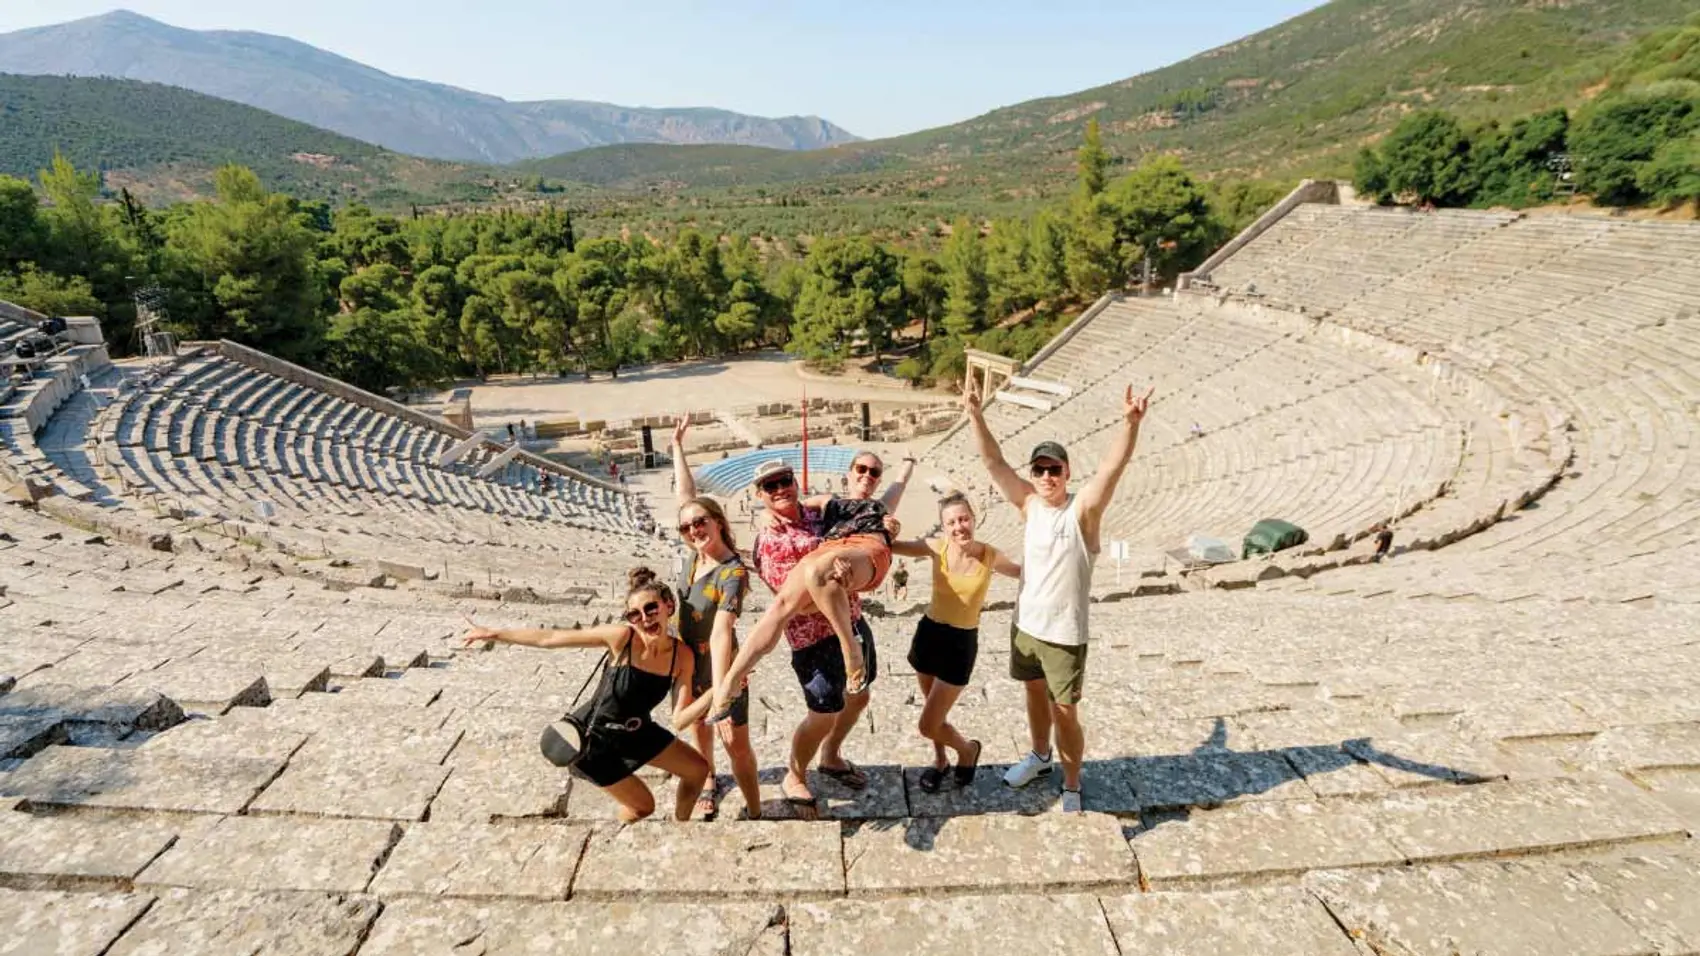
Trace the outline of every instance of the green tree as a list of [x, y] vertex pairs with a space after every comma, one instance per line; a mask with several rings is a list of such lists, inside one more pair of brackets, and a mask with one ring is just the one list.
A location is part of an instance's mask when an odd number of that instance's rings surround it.
[[13, 274], [0, 273], [0, 300], [5, 300], [45, 314], [65, 316], [90, 315], [100, 312], [101, 303], [85, 278], [78, 276], [68, 277], [41, 271], [32, 263], [27, 263]]
[[581, 242], [574, 253], [564, 257], [562, 267], [555, 272], [554, 281], [563, 301], [572, 302], [576, 313], [575, 342], [587, 373], [595, 364], [616, 370], [623, 360], [621, 351], [613, 348], [612, 322], [627, 310], [633, 283], [630, 266], [634, 247], [614, 238], [597, 238]]
[[1679, 92], [1634, 93], [1610, 99], [1585, 112], [1577, 122], [1568, 141], [1578, 188], [1593, 195], [1598, 203], [1606, 205], [1633, 205], [1649, 198], [1637, 178], [1642, 166], [1652, 161], [1659, 148], [1669, 141], [1681, 139], [1700, 126], [1700, 97]]
[[0, 271], [17, 269], [23, 262], [36, 262], [42, 258], [47, 237], [47, 229], [39, 214], [37, 194], [26, 181], [8, 176], [0, 176]]
[[934, 327], [943, 319], [946, 296], [945, 270], [936, 257], [924, 252], [910, 252], [904, 256], [902, 278], [905, 314], [909, 319], [917, 319], [922, 323], [921, 342], [927, 342]]
[[988, 302], [986, 250], [977, 224], [961, 218], [954, 225], [941, 253], [940, 260], [943, 267], [946, 295], [943, 325], [946, 332], [954, 337], [963, 337], [982, 327], [986, 319]]
[[174, 313], [192, 335], [204, 338], [230, 338], [291, 359], [310, 359], [320, 347], [324, 324], [318, 311], [322, 296], [315, 252], [317, 237], [285, 196], [265, 192], [252, 172], [238, 167], [225, 167], [217, 173], [218, 201], [197, 204], [167, 227], [177, 281], [196, 290], [201, 309], [189, 314]]
[[1700, 203], [1700, 132], [1683, 139], [1673, 139], [1661, 145], [1650, 160], [1637, 170], [1637, 186], [1641, 192], [1657, 201], [1673, 205], [1691, 201]]
[[1005, 219], [994, 222], [985, 246], [985, 266], [987, 293], [987, 308], [991, 316], [1000, 317], [1031, 306], [1038, 298], [1031, 286], [1031, 238], [1028, 223], [1019, 220]]
[[1204, 259], [1223, 239], [1220, 223], [1212, 216], [1204, 191], [1173, 156], [1159, 155], [1141, 164], [1133, 173], [1115, 182], [1106, 193], [1112, 219], [1117, 255], [1124, 276], [1137, 273], [1143, 261], [1150, 261], [1154, 275], [1167, 280]]
[[1077, 153], [1076, 161], [1078, 178], [1078, 194], [1085, 197], [1093, 197], [1103, 192], [1107, 184], [1110, 157], [1102, 142], [1100, 127], [1095, 115], [1087, 121], [1082, 144]]
[[736, 236], [720, 258], [726, 286], [720, 313], [713, 320], [715, 329], [721, 340], [735, 352], [760, 335], [778, 318], [777, 299], [763, 286], [760, 256], [746, 236]]
[[1357, 153], [1354, 164], [1353, 186], [1359, 195], [1378, 204], [1386, 204], [1393, 200], [1386, 169], [1378, 152], [1371, 148], [1365, 146]]
[[1556, 195], [1556, 176], [1553, 168], [1554, 160], [1565, 152], [1569, 125], [1568, 113], [1562, 108], [1554, 109], [1521, 118], [1503, 130], [1493, 127], [1479, 131], [1475, 136], [1472, 155], [1477, 167], [1474, 175], [1479, 185], [1475, 205], [1521, 207], [1551, 201]]
[[882, 341], [901, 318], [902, 288], [899, 262], [891, 252], [865, 236], [817, 241], [804, 262], [804, 276], [798, 298], [792, 332], [792, 346], [809, 361], [828, 366], [844, 361], [857, 338], [865, 336], [869, 341]]
[[1029, 272], [1027, 287], [1036, 301], [1049, 301], [1064, 294], [1069, 286], [1065, 254], [1065, 229], [1050, 210], [1040, 210], [1031, 220]]
[[1086, 197], [1078, 196], [1070, 205], [1068, 225], [1064, 241], [1064, 265], [1070, 289], [1081, 298], [1090, 299], [1098, 297], [1115, 283], [1121, 270], [1116, 243], [1115, 223], [1109, 203], [1103, 195]]
[[1450, 207], [1468, 205], [1475, 192], [1470, 138], [1451, 114], [1440, 111], [1425, 111], [1411, 114], [1402, 120], [1383, 142], [1380, 157], [1386, 176], [1387, 191], [1395, 197], [1408, 195], [1418, 202]]

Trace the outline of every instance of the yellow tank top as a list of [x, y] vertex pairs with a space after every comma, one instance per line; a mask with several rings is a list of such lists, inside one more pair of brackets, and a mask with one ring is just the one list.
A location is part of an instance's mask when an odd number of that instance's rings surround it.
[[987, 594], [993, 572], [991, 568], [999, 553], [992, 546], [986, 544], [978, 568], [964, 576], [949, 573], [946, 555], [948, 543], [941, 539], [934, 550], [932, 596], [927, 616], [940, 623], [964, 629], [977, 628], [983, 603]]

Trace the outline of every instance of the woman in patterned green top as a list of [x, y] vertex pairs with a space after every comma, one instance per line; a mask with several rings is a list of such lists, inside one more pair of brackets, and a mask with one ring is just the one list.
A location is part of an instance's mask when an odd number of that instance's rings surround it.
[[[679, 534], [690, 549], [677, 590], [679, 597], [678, 634], [695, 655], [696, 667], [691, 689], [693, 699], [709, 693], [717, 675], [725, 675], [738, 648], [734, 628], [749, 589], [749, 574], [738, 554], [732, 529], [720, 504], [710, 497], [679, 495]], [[718, 725], [718, 731], [732, 768], [732, 775], [743, 797], [749, 819], [759, 818], [761, 810], [757, 762], [748, 736], [749, 692], [746, 682], [733, 702], [733, 718]], [[713, 774], [713, 738], [717, 729], [699, 720], [694, 729], [697, 748], [710, 763], [710, 785], [697, 802], [697, 811], [705, 821], [717, 817], [719, 789]], [[674, 484], [681, 491], [693, 489], [682, 445], [688, 423], [682, 418], [675, 429], [673, 450], [674, 468], [685, 472]]]

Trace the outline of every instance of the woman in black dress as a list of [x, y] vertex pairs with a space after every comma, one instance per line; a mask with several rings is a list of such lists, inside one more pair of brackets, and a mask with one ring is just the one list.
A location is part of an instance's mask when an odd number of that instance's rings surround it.
[[475, 626], [466, 638], [466, 644], [497, 642], [540, 648], [582, 647], [603, 648], [611, 657], [596, 692], [574, 712], [590, 728], [581, 758], [569, 769], [573, 775], [601, 788], [619, 804], [618, 817], [629, 824], [654, 813], [654, 796], [635, 771], [650, 763], [676, 777], [675, 819], [690, 820], [692, 808], [707, 779], [709, 767], [702, 755], [654, 721], [650, 712], [673, 692], [677, 702], [689, 702], [695, 658], [669, 625], [677, 607], [670, 589], [645, 567], [631, 570], [625, 622], [575, 630], [517, 629], [497, 630]]

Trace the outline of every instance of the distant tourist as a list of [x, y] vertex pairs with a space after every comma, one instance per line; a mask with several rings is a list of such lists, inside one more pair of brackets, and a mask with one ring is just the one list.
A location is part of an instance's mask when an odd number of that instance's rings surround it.
[[510, 442], [512, 442], [516, 439], [515, 427], [513, 423], [507, 423], [507, 432]]
[[1195, 421], [1195, 422], [1192, 426], [1191, 433], [1193, 438], [1196, 439], [1202, 438], [1204, 434], [1201, 424]]
[[1386, 522], [1380, 522], [1371, 529], [1374, 533], [1375, 549], [1372, 560], [1379, 563], [1389, 553], [1393, 539], [1393, 533]]
[[[716, 678], [727, 671], [737, 650], [735, 627], [749, 589], [749, 574], [738, 553], [736, 541], [721, 506], [711, 498], [700, 496], [679, 496], [678, 531], [690, 554], [684, 563], [676, 592], [681, 596], [677, 631], [696, 657], [691, 693], [693, 699], [710, 693]], [[749, 737], [749, 691], [746, 682], [734, 700], [732, 719], [719, 725], [719, 735], [750, 818], [759, 818], [761, 809], [757, 762]], [[697, 747], [710, 764], [710, 785], [697, 802], [698, 815], [706, 821], [717, 818], [719, 793], [713, 773], [715, 728], [699, 720], [694, 729]], [[671, 448], [675, 472], [687, 472], [679, 485], [691, 484], [683, 448], [689, 420], [681, 417], [675, 427]]]
[[570, 630], [520, 629], [496, 630], [473, 625], [464, 643], [497, 642], [537, 648], [603, 648], [607, 665], [593, 696], [572, 712], [585, 733], [579, 755], [569, 768], [571, 774], [600, 788], [618, 804], [617, 816], [627, 824], [646, 818], [655, 811], [654, 795], [634, 772], [649, 764], [677, 777], [674, 818], [687, 821], [708, 778], [709, 766], [702, 755], [653, 720], [650, 712], [673, 692], [677, 693], [675, 712], [687, 702], [694, 677], [694, 657], [674, 633], [670, 622], [677, 605], [670, 590], [648, 568], [631, 570], [624, 622]]
[[1052, 728], [1063, 767], [1062, 811], [1073, 814], [1082, 810], [1081, 770], [1086, 742], [1079, 713], [1088, 647], [1091, 574], [1100, 548], [1101, 520], [1137, 443], [1139, 428], [1149, 406], [1151, 390], [1136, 399], [1131, 384], [1125, 392], [1121, 428], [1116, 431], [1095, 474], [1077, 494], [1069, 494], [1070, 464], [1066, 448], [1055, 441], [1043, 441], [1034, 448], [1027, 461], [1028, 479], [1018, 475], [1005, 459], [982, 414], [979, 397], [972, 389], [963, 393], [963, 405], [972, 424], [981, 458], [1004, 497], [1022, 512], [1024, 524], [1022, 572], [1010, 658], [1011, 677], [1025, 684], [1032, 750], [1003, 777], [1007, 786], [1023, 787], [1053, 771]]
[[[908, 568], [900, 561], [897, 568], [892, 572], [892, 591], [894, 599], [900, 601], [907, 599], [907, 586], [909, 578]], [[894, 544], [894, 553], [904, 553], [898, 552]]]
[[[940, 790], [948, 772], [958, 788], [972, 784], [982, 750], [980, 742], [966, 739], [948, 720], [949, 712], [971, 679], [978, 652], [978, 632], [981, 610], [994, 572], [1018, 578], [1022, 569], [996, 549], [974, 539], [975, 515], [967, 498], [958, 492], [939, 501], [942, 537], [893, 543], [894, 553], [929, 559], [932, 569], [932, 596], [928, 610], [917, 624], [907, 659], [915, 671], [924, 702], [918, 725], [919, 733], [934, 743], [934, 765], [922, 771], [918, 782], [922, 790], [930, 793]], [[956, 754], [954, 769], [948, 759], [947, 748]]]
[[551, 491], [552, 483], [551, 473], [546, 472], [542, 475], [541, 482], [541, 492], [546, 495]]

